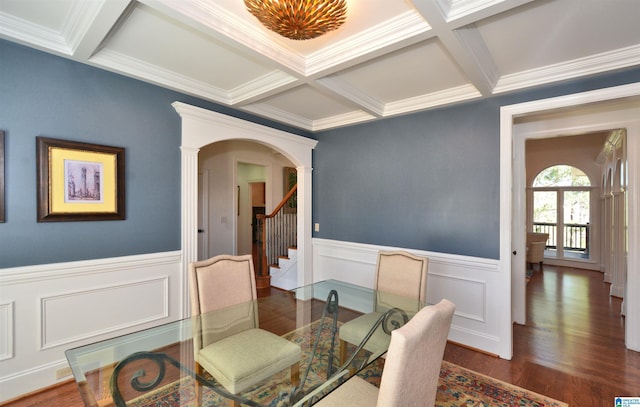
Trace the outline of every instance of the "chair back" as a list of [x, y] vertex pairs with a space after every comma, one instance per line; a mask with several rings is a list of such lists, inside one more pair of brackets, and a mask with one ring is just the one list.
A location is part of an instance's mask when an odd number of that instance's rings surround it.
[[455, 307], [453, 303], [443, 298], [438, 304], [421, 309], [407, 324], [393, 331], [381, 380], [377, 403], [377, 407], [392, 407], [401, 406], [406, 407], [433, 406], [435, 402], [440, 371], [448, 335]]
[[546, 244], [547, 241], [549, 237], [549, 234], [547, 233], [527, 232], [527, 244], [534, 242], [542, 242]]
[[[428, 258], [414, 255], [403, 251], [380, 251], [378, 255], [375, 278], [374, 287], [379, 292], [376, 301], [376, 311], [382, 311], [394, 307], [399, 307], [406, 310], [413, 310], [417, 311], [420, 307], [420, 303], [426, 303], [426, 297], [428, 262]], [[411, 306], [405, 302], [408, 298], [415, 300], [415, 304]], [[404, 298], [398, 299], [396, 295]]]
[[544, 253], [549, 235], [548, 233], [543, 233], [527, 232], [527, 251], [526, 256], [527, 262], [532, 263], [538, 263], [544, 261]]
[[189, 264], [189, 283], [190, 289], [191, 311], [193, 318], [194, 340], [194, 349], [196, 353], [202, 348], [215, 341], [249, 329], [258, 327], [257, 294], [252, 256], [248, 255], [239, 256], [219, 255], [207, 260]]

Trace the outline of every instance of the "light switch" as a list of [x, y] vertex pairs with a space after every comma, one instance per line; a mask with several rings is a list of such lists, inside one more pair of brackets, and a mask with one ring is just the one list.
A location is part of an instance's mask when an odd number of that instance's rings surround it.
[[320, 230], [320, 225], [319, 223], [315, 223], [314, 226], [314, 230], [315, 232], [319, 232]]

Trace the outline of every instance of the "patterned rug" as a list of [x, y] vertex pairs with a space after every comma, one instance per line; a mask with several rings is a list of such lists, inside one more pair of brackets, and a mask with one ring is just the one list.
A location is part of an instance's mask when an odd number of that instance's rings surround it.
[[[568, 407], [567, 404], [478, 373], [445, 361], [442, 365], [435, 407]], [[196, 407], [193, 379], [186, 377], [179, 381], [132, 400], [127, 405], [133, 407], [164, 407], [183, 406]], [[279, 374], [284, 376], [272, 381], [254, 387], [248, 394], [247, 398], [262, 405], [269, 405], [280, 393], [289, 391], [290, 386], [278, 387], [277, 383], [286, 382], [289, 371], [285, 370]], [[305, 356], [310, 354], [317, 331], [315, 325], [292, 332], [288, 336], [291, 340], [300, 345], [303, 351], [303, 359], [300, 370], [302, 377], [308, 366]], [[306, 388], [323, 381], [328, 363], [327, 357], [313, 361], [308, 374]], [[373, 384], [379, 387], [384, 361], [380, 359], [362, 370], [359, 375]], [[205, 387], [202, 406], [228, 406], [228, 401]], [[329, 330], [321, 332], [321, 335], [330, 335]], [[326, 348], [322, 354], [327, 354]]]
[[535, 407], [568, 407], [568, 404], [481, 374], [446, 361], [443, 361], [441, 369], [435, 407], [490, 407], [530, 406]]

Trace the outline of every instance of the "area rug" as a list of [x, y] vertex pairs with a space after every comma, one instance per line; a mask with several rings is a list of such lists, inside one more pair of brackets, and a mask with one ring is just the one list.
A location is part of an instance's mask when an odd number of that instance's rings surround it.
[[531, 269], [527, 269], [526, 272], [526, 284], [527, 282], [528, 284], [533, 276], [533, 272], [535, 272]]
[[441, 368], [435, 407], [481, 407], [509, 407], [513, 406], [550, 407], [568, 407], [568, 404], [530, 391], [470, 370], [443, 360]]
[[[445, 361], [442, 363], [435, 407], [568, 407], [567, 404], [470, 370]], [[179, 406], [196, 407], [194, 384], [190, 377], [185, 377], [179, 381], [128, 402], [129, 407], [168, 407]], [[266, 407], [270, 404], [280, 406], [276, 399], [284, 392], [290, 391], [290, 385], [280, 387], [276, 384], [286, 380], [289, 371], [284, 371], [279, 374], [284, 376], [257, 386], [248, 392], [247, 398]], [[317, 326], [303, 328], [288, 335], [291, 340], [299, 344], [303, 351], [303, 360], [300, 371], [302, 376], [308, 367], [306, 355], [310, 354], [317, 331]], [[327, 357], [312, 362], [307, 379], [308, 387], [323, 381], [328, 363]], [[384, 365], [382, 358], [362, 370], [359, 375], [374, 385], [379, 386]], [[205, 387], [202, 406], [228, 406], [228, 401]], [[330, 335], [329, 330], [321, 332], [321, 335]], [[328, 350], [324, 348], [322, 354], [326, 355]]]

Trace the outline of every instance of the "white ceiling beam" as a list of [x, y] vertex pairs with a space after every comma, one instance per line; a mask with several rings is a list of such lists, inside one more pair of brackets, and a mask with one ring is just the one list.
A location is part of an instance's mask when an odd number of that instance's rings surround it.
[[451, 0], [453, 4], [452, 3], [445, 14], [445, 18], [451, 29], [462, 27], [515, 8], [536, 0], [459, 0], [455, 1]]
[[[73, 46], [73, 58], [79, 60], [86, 61], [96, 52], [113, 27], [116, 26], [118, 21], [125, 12], [131, 3], [131, 0], [105, 0], [95, 14], [84, 13], [80, 12], [72, 13], [76, 16], [71, 23], [74, 27], [71, 36], [76, 37], [75, 39], [69, 41]], [[86, 7], [91, 2], [81, 1], [76, 4], [82, 7]]]
[[448, 11], [443, 9], [442, 1], [436, 0], [412, 0], [415, 7], [429, 23], [440, 42], [467, 77], [471, 84], [484, 96], [490, 96], [499, 76], [494, 62], [491, 58], [481, 37], [475, 28], [471, 27], [457, 30], [446, 21], [447, 16], [443, 13]]

